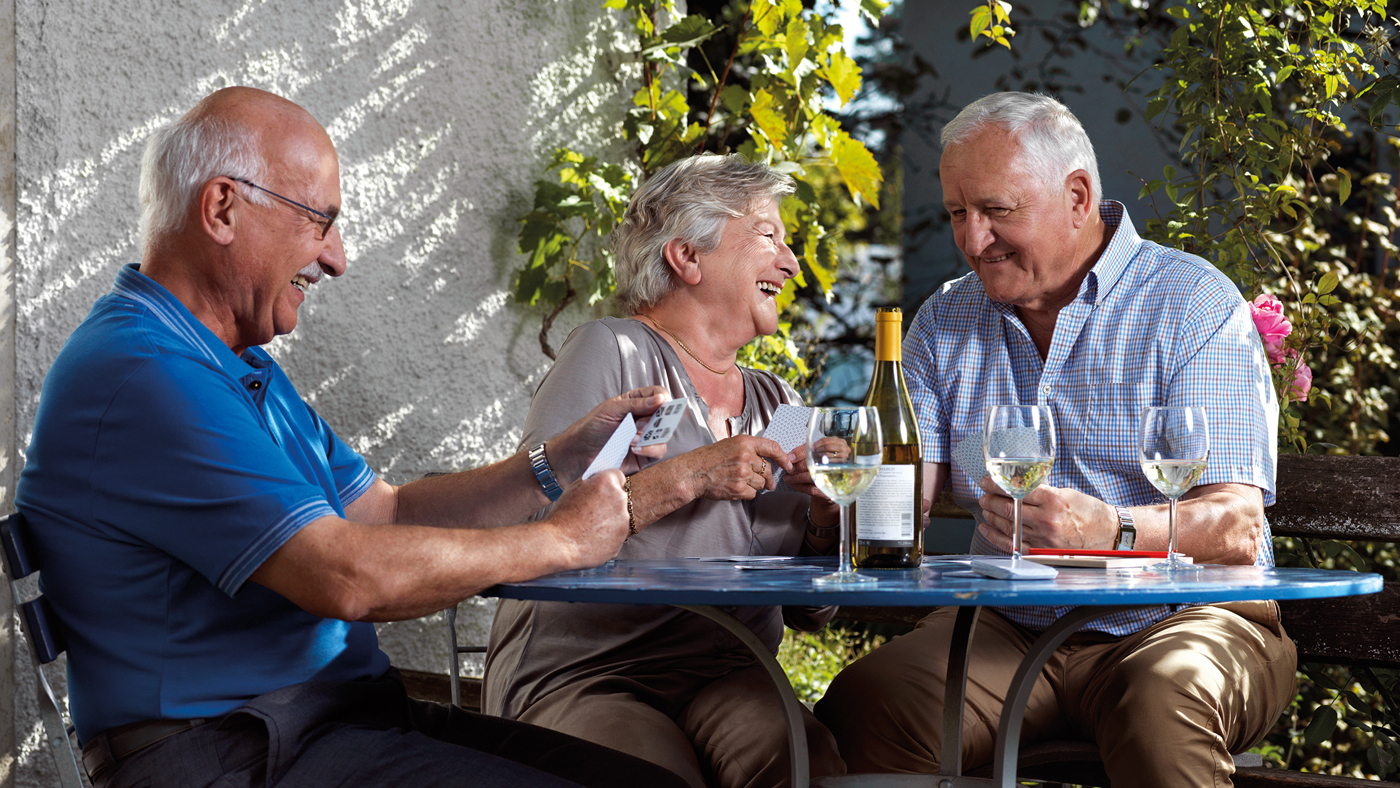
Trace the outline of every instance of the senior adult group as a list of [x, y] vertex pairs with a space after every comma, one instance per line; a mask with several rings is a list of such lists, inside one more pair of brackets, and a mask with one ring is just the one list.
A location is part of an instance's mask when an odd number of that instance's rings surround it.
[[[301, 303], [321, 280], [347, 272], [338, 230], [339, 162], [324, 129], [300, 107], [266, 92], [236, 87], [213, 94], [152, 139], [142, 170], [142, 251], [69, 340], [47, 377], [17, 497], [44, 560], [45, 588], [69, 636], [70, 702], [95, 788], [274, 785], [784, 786], [790, 774], [783, 711], [765, 673], [737, 639], [701, 617], [669, 608], [502, 601], [492, 630], [483, 715], [409, 699], [367, 622], [424, 616], [494, 584], [621, 558], [826, 553], [834, 549], [837, 509], [813, 488], [804, 457], [760, 436], [776, 408], [802, 400], [780, 377], [737, 365], [740, 347], [777, 328], [776, 296], [798, 270], [779, 211], [791, 178], [737, 156], [692, 156], [661, 170], [639, 188], [614, 236], [619, 316], [576, 328], [533, 397], [519, 453], [489, 467], [397, 487], [386, 484], [315, 414], [260, 345], [295, 328]], [[1273, 497], [1275, 408], [1265, 356], [1238, 292], [1206, 262], [1138, 239], [1122, 205], [1102, 200], [1093, 149], [1077, 120], [1056, 100], [1025, 94], [995, 94], [969, 106], [945, 129], [941, 179], [958, 246], [974, 272], [945, 286], [918, 311], [904, 356], [925, 446], [928, 496], [945, 486], [980, 519], [974, 550], [999, 553], [1009, 545], [1010, 498], [949, 464], [955, 447], [976, 437], [987, 404], [1040, 402], [1055, 408], [1063, 448], [1052, 478], [1024, 501], [1028, 544], [1061, 547], [1165, 546], [1165, 512], [1136, 468], [1131, 431], [1143, 405], [1204, 405], [1213, 428], [1210, 467], [1179, 509], [1180, 546], [1199, 561], [1271, 564], [1265, 507]], [[1228, 784], [1234, 753], [1259, 740], [1292, 694], [1293, 652], [1271, 602], [1156, 610], [1097, 623], [1071, 638], [1047, 667], [1029, 704], [1024, 739], [1080, 737], [1099, 742], [1115, 785]], [[806, 723], [813, 776], [859, 771], [937, 772], [949, 616], [939, 612], [843, 672]], [[974, 637], [964, 763], [988, 761], [1008, 675], [1057, 610], [1023, 610], [985, 615]], [[668, 444], [631, 452], [621, 471], [576, 479], [626, 413], [643, 418], [669, 398], [687, 407]], [[775, 651], [785, 624], [811, 630], [828, 621], [830, 609], [739, 608], [734, 614]]]

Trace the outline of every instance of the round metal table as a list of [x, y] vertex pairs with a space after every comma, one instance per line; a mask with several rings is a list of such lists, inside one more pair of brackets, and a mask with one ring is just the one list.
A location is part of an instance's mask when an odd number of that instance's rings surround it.
[[[757, 556], [732, 560], [678, 559], [655, 561], [613, 561], [594, 569], [568, 572], [488, 589], [483, 596], [548, 601], [630, 604], [665, 604], [689, 610], [719, 623], [750, 647], [769, 673], [784, 701], [792, 759], [793, 786], [809, 786], [808, 757], [799, 704], [786, 676], [765, 645], [722, 608], [755, 605], [960, 606], [950, 650], [940, 775], [858, 775], [820, 779], [821, 786], [1014, 786], [1021, 722], [1035, 678], [1060, 643], [1091, 620], [1119, 610], [1164, 604], [1317, 598], [1375, 593], [1382, 589], [1382, 578], [1376, 574], [1326, 570], [1240, 566], [1204, 566], [1200, 572], [1172, 576], [1145, 569], [1064, 569], [1052, 580], [1003, 580], [965, 575], [967, 566], [952, 559], [929, 558], [920, 569], [864, 571], [880, 581], [846, 588], [813, 585], [812, 577], [835, 569], [835, 558], [767, 560]], [[1012, 681], [1000, 723], [991, 780], [961, 775], [961, 718], [971, 635], [981, 606], [1076, 606], [1037, 638]]]

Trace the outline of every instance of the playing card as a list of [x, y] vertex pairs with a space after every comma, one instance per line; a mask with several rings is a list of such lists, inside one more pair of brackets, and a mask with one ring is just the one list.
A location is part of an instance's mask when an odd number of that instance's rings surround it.
[[649, 422], [638, 440], [637, 446], [642, 447], [660, 443], [665, 443], [669, 440], [688, 407], [688, 399], [678, 399], [665, 403], [654, 412]]
[[761, 436], [776, 441], [784, 452], [790, 452], [805, 443], [811, 408], [780, 403]]
[[635, 422], [631, 414], [627, 414], [582, 476], [584, 480], [604, 470], [619, 468], [629, 451], [631, 442], [636, 433]]
[[978, 482], [987, 475], [982, 435], [978, 434], [969, 437], [958, 444], [954, 451], [954, 458], [959, 468], [976, 482]]
[[[780, 404], [775, 410], [767, 426], [761, 435], [777, 442], [782, 450], [789, 453], [797, 447], [805, 444], [811, 408], [786, 404]], [[777, 484], [776, 489], [787, 492], [792, 490], [782, 479], [783, 472], [781, 468], [773, 466], [773, 478]]]

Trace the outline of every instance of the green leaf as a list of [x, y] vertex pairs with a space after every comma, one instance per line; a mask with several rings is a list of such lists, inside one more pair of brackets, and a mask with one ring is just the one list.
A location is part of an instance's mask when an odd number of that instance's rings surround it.
[[1352, 187], [1351, 183], [1351, 179], [1349, 171], [1343, 168], [1339, 168], [1337, 172], [1339, 179], [1339, 204], [1346, 202], [1350, 195]]
[[1338, 719], [1338, 713], [1330, 706], [1320, 706], [1314, 712], [1311, 720], [1304, 732], [1304, 741], [1308, 747], [1314, 747], [1331, 736], [1335, 730]]
[[761, 89], [755, 92], [753, 103], [750, 107], [750, 113], [760, 130], [774, 148], [781, 149], [787, 141], [788, 133], [785, 119], [778, 109], [773, 95], [765, 89]]
[[860, 88], [862, 83], [862, 77], [860, 67], [843, 51], [839, 50], [831, 54], [829, 66], [819, 72], [834, 88], [843, 105], [849, 102]]
[[978, 38], [992, 24], [992, 14], [990, 9], [986, 6], [979, 6], [969, 13], [972, 18], [969, 27], [972, 39]]
[[765, 37], [773, 37], [782, 21], [782, 14], [771, 0], [752, 0], [750, 11], [756, 29]]
[[1337, 273], [1333, 272], [1328, 272], [1322, 278], [1317, 285], [1316, 292], [1320, 295], [1324, 295], [1330, 293], [1335, 290], [1339, 283], [1339, 277]]
[[888, 9], [890, 5], [890, 0], [860, 0], [860, 10], [863, 15], [873, 23], [878, 22]]
[[884, 178], [878, 164], [869, 150], [861, 143], [851, 138], [845, 130], [839, 130], [833, 137], [831, 148], [831, 157], [834, 165], [851, 194], [856, 197], [862, 198], [875, 208], [879, 209], [879, 188]]

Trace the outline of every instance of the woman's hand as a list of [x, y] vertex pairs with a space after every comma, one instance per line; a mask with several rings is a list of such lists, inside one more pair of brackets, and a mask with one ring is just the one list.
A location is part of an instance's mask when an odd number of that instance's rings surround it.
[[810, 514], [813, 524], [822, 527], [829, 527], [839, 523], [839, 506], [828, 498], [815, 484], [807, 464], [806, 445], [800, 445], [788, 455], [793, 467], [785, 476], [784, 481], [794, 490], [811, 496]]
[[741, 435], [725, 439], [686, 453], [677, 458], [686, 464], [687, 470], [682, 482], [689, 484], [692, 497], [714, 500], [743, 500], [755, 498], [759, 490], [772, 490], [775, 486], [772, 469], [776, 466], [790, 472], [793, 464], [776, 442], [770, 439], [754, 436]]

